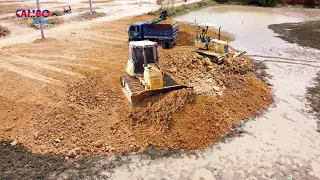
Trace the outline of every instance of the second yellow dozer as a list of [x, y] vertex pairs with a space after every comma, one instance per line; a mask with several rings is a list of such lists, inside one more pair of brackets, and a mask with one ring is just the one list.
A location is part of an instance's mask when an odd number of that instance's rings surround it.
[[185, 85], [180, 85], [176, 82], [169, 76], [162, 72], [158, 64], [157, 43], [145, 40], [147, 41], [133, 41], [129, 43], [130, 58], [127, 63], [125, 70], [127, 73], [127, 75], [122, 75], [120, 78], [122, 89], [126, 97], [129, 101], [133, 108], [137, 103], [150, 96], [156, 95], [158, 94], [189, 87]]
[[[228, 42], [220, 40], [220, 31], [221, 27], [217, 24], [209, 23], [200, 23], [195, 25], [199, 26], [198, 27], [195, 40], [195, 46], [199, 48], [196, 52], [209, 56], [212, 56], [216, 58], [218, 64], [223, 62], [224, 58], [229, 57], [231, 57], [235, 54], [229, 50], [229, 47]], [[200, 28], [203, 27], [206, 35], [209, 27], [219, 27], [219, 29], [218, 38], [216, 39], [210, 38], [212, 37], [202, 38], [200, 36]]]

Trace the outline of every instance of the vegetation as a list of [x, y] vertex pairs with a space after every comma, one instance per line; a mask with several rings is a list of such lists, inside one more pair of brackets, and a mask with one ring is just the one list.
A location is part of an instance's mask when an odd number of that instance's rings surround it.
[[316, 0], [307, 0], [305, 5], [303, 6], [308, 7], [315, 8], [316, 4]]
[[11, 33], [10, 32], [10, 31], [7, 27], [0, 25], [0, 37], [5, 36]]

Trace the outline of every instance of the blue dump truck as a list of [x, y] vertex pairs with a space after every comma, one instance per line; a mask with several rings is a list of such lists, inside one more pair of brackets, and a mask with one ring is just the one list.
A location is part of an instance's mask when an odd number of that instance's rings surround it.
[[149, 40], [157, 43], [164, 48], [170, 48], [174, 46], [176, 42], [178, 34], [179, 34], [179, 24], [176, 22], [172, 23], [168, 23], [160, 22], [166, 19], [166, 16], [161, 15], [160, 18], [157, 18], [153, 20], [146, 22], [138, 22], [131, 24], [128, 33], [129, 37], [129, 41]]

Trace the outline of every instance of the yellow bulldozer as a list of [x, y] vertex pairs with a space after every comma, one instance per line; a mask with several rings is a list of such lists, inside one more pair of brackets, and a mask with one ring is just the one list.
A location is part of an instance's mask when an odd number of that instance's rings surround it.
[[169, 76], [161, 71], [158, 62], [157, 43], [145, 40], [143, 41], [133, 41], [129, 43], [129, 50], [130, 58], [127, 63], [125, 70], [127, 73], [127, 75], [122, 75], [120, 78], [120, 82], [124, 93], [126, 97], [129, 101], [132, 107], [133, 107], [139, 102], [147, 97], [167, 92], [174, 90], [178, 90], [184, 88], [188, 88], [188, 86], [180, 85], [176, 82]]
[[[198, 27], [196, 34], [195, 42], [195, 46], [199, 48], [196, 52], [209, 56], [217, 57], [218, 63], [222, 62], [225, 57], [232, 57], [234, 53], [230, 51], [229, 48], [228, 42], [220, 40], [220, 31], [221, 27], [217, 24], [209, 23], [199, 23], [195, 25], [199, 26]], [[210, 26], [210, 28], [215, 27], [219, 27], [218, 38], [214, 39], [210, 37], [203, 37], [203, 34], [207, 35], [207, 33]], [[202, 32], [200, 31], [201, 27], [203, 27]]]

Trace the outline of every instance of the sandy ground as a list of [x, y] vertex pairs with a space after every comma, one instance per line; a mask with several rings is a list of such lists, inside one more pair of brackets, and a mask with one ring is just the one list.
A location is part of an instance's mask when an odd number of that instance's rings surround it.
[[[175, 92], [150, 100], [151, 108], [148, 102], [135, 109], [132, 117], [126, 116], [130, 111], [118, 83], [119, 75], [124, 74], [123, 68], [128, 56], [127, 52], [118, 55], [118, 51], [125, 52], [128, 48], [125, 30], [120, 33], [123, 25], [138, 21], [146, 21], [156, 17], [150, 16], [143, 16], [104, 23], [86, 30], [78, 31], [60, 37], [56, 39], [52, 38], [34, 41], [31, 47], [37, 51], [29, 54], [30, 43], [3, 47], [0, 52], [3, 57], [1, 67], [3, 68], [1, 81], [7, 88], [1, 90], [3, 109], [1, 114], [3, 127], [1, 131], [3, 137], [15, 140], [25, 145], [34, 152], [62, 154], [72, 156], [72, 149], [80, 148], [82, 155], [97, 153], [111, 153], [128, 151], [136, 148], [143, 152], [145, 147], [152, 146], [174, 149], [184, 148], [190, 150], [205, 148], [230, 130], [232, 124], [237, 124], [240, 120], [253, 117], [271, 103], [271, 97], [270, 90], [262, 81], [250, 74], [252, 70], [252, 62], [245, 57], [240, 57], [221, 65], [216, 65], [207, 59], [195, 54], [193, 45], [189, 45], [193, 40], [193, 34], [196, 28], [186, 24], [180, 24], [182, 35], [176, 48], [167, 51], [161, 49], [159, 55], [161, 59], [160, 64], [171, 77], [182, 84], [194, 86], [195, 93], [204, 94], [196, 97], [194, 103], [188, 106], [191, 93], [182, 91]], [[13, 85], [11, 81], [18, 77], [12, 73], [20, 74]], [[24, 89], [18, 88], [22, 84], [26, 85]], [[223, 33], [221, 39], [228, 39]], [[209, 85], [215, 88], [206, 90]], [[22, 93], [27, 95], [21, 100]], [[14, 111], [18, 107], [22, 112]], [[106, 25], [111, 28], [105, 30]], [[226, 89], [222, 96], [222, 89]], [[198, 136], [193, 136], [196, 131]], [[86, 36], [90, 33], [90, 39]], [[213, 37], [218, 35], [214, 32]], [[206, 94], [212, 95], [207, 98]]]
[[[302, 51], [302, 48], [295, 46], [286, 46], [278, 50], [286, 59], [278, 59], [279, 54], [270, 51], [269, 46], [274, 46], [274, 44], [265, 47], [261, 46], [250, 52], [254, 54], [258, 52], [269, 57], [259, 58], [260, 53], [253, 57], [258, 60], [266, 60], [270, 73], [273, 77], [270, 81], [275, 91], [276, 100], [275, 107], [271, 108], [256, 121], [251, 121], [242, 126], [239, 132], [244, 136], [227, 143], [219, 143], [203, 151], [192, 154], [183, 153], [178, 156], [167, 156], [163, 158], [153, 158], [143, 156], [121, 157], [93, 157], [78, 165], [78, 169], [66, 170], [58, 170], [48, 178], [52, 179], [72, 177], [94, 176], [99, 179], [107, 178], [118, 179], [202, 179], [283, 179], [292, 176], [296, 179], [317, 179], [319, 171], [319, 144], [317, 140], [319, 136], [316, 131], [316, 125], [311, 116], [306, 113], [304, 94], [304, 89], [311, 77], [315, 75], [314, 70], [317, 63], [318, 51], [308, 50], [308, 55]], [[46, 116], [58, 118], [61, 110], [70, 114], [72, 120], [74, 112], [90, 117], [96, 111], [79, 109], [72, 106], [66, 106], [64, 111], [61, 107], [61, 98], [65, 95], [62, 87], [67, 84], [71, 84], [81, 90], [82, 83], [78, 84], [78, 80], [93, 70], [98, 67], [114, 73], [114, 75], [104, 76], [105, 80], [93, 77], [93, 81], [87, 81], [97, 84], [101, 83], [105, 86], [115, 83], [119, 73], [123, 71], [121, 65], [125, 62], [118, 62], [118, 58], [109, 58], [117, 52], [107, 52], [97, 51], [84, 55], [79, 51], [89, 51], [87, 47], [80, 44], [92, 42], [92, 37], [96, 40], [93, 48], [97, 49], [106, 47], [121, 51], [115, 47], [125, 42], [126, 36], [121, 35], [114, 29], [104, 32], [105, 27], [94, 29], [100, 32], [94, 35], [83, 30], [78, 30], [69, 34], [62, 34], [70, 29], [54, 34], [60, 36], [50, 39], [33, 43], [33, 53], [25, 53], [30, 48], [23, 44], [1, 48], [1, 68], [6, 70], [1, 72], [1, 84], [5, 85], [6, 89], [1, 91], [3, 101], [9, 104], [1, 107], [10, 114], [4, 118], [10, 117], [14, 123], [5, 124], [7, 137], [13, 129], [18, 130], [22, 135], [33, 134], [33, 138], [38, 138], [40, 134], [31, 130], [18, 129], [22, 119], [32, 118], [28, 110], [41, 109], [40, 113], [34, 115], [40, 119], [44, 117], [44, 124]], [[105, 122], [118, 117], [113, 116], [115, 110], [112, 105], [118, 101], [111, 99], [112, 104], [107, 104], [110, 109], [105, 109], [100, 118], [104, 118]], [[49, 106], [54, 108], [53, 114], [40, 114]], [[108, 64], [115, 64], [111, 68], [103, 64], [106, 54], [110, 60]], [[299, 67], [290, 65], [292, 61], [299, 61]], [[111, 89], [111, 94], [118, 100], [117, 93]], [[59, 142], [65, 138], [50, 137]], [[38, 145], [40, 152], [48, 148]], [[90, 110], [91, 101], [84, 101]], [[304, 65], [304, 61], [309, 61], [312, 66]], [[113, 124], [109, 126], [115, 128], [122, 124]], [[98, 101], [100, 106], [106, 106], [102, 101]], [[71, 44], [77, 44], [77, 47], [67, 46]], [[8, 41], [3, 41], [7, 45], [12, 44]], [[84, 125], [79, 121], [78, 128]], [[19, 37], [12, 43], [19, 42]], [[17, 89], [24, 89], [23, 94]], [[35, 57], [35, 53], [43, 55]], [[272, 35], [265, 38], [273, 39]], [[97, 123], [93, 118], [91, 123]], [[96, 125], [103, 127], [103, 123]], [[3, 144], [2, 149], [8, 146]], [[75, 99], [69, 95], [70, 100]], [[51, 55], [46, 55], [49, 50]], [[66, 124], [66, 129], [71, 125]], [[299, 82], [298, 88], [295, 82]], [[71, 137], [70, 140], [78, 140]], [[45, 93], [45, 96], [38, 96]], [[89, 35], [91, 39], [85, 37]], [[57, 48], [52, 50], [52, 46]], [[7, 82], [17, 82], [14, 84]], [[93, 87], [92, 92], [96, 92]], [[52, 128], [48, 128], [49, 133]]]

